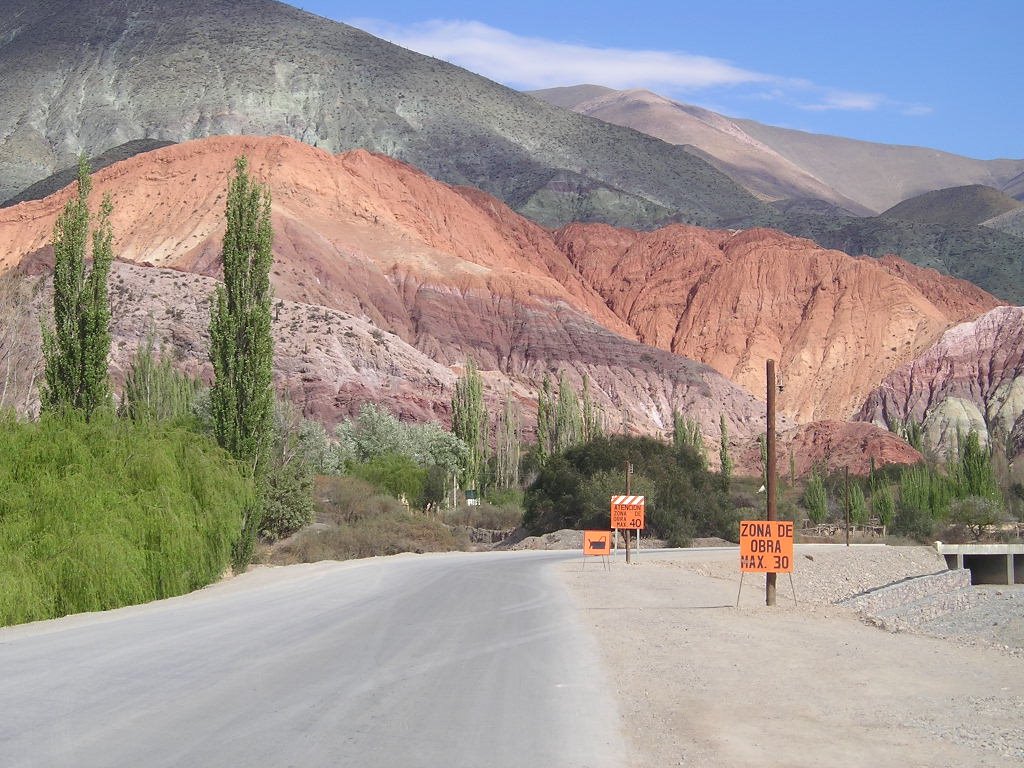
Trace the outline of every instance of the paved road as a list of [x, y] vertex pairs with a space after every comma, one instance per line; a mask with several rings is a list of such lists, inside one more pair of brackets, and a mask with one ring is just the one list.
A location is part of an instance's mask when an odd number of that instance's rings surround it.
[[133, 608], [0, 630], [0, 764], [6, 768], [75, 766], [258, 768], [333, 766], [384, 767], [623, 766], [626, 753], [609, 677], [551, 566], [573, 554], [524, 552], [403, 557], [259, 571], [189, 596]]

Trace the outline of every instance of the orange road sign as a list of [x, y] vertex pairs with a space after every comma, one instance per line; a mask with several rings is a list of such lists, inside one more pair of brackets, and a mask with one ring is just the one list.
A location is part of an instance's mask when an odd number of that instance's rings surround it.
[[792, 521], [757, 521], [740, 521], [740, 572], [789, 573], [793, 572], [793, 543], [794, 527]]
[[609, 531], [593, 530], [586, 530], [584, 533], [584, 555], [607, 556], [611, 553], [612, 539], [612, 533]]
[[611, 501], [611, 529], [633, 529], [640, 530], [645, 528], [645, 496], [612, 496]]

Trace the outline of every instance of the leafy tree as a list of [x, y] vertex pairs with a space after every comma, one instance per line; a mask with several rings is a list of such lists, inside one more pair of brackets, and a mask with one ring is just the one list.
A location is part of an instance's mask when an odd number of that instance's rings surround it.
[[926, 539], [931, 536], [936, 522], [946, 517], [950, 498], [950, 482], [923, 463], [904, 470], [900, 478], [900, 490], [896, 518], [894, 522], [894, 531], [921, 539]]
[[428, 474], [426, 470], [418, 466], [410, 457], [396, 454], [385, 454], [353, 468], [352, 474], [357, 477], [398, 498], [404, 498], [411, 506], [420, 506]]
[[859, 483], [855, 483], [850, 486], [849, 492], [850, 516], [851, 522], [856, 525], [865, 525], [868, 521], [868, 511], [866, 501], [863, 490]]
[[368, 402], [362, 408], [357, 418], [344, 420], [334, 431], [338, 441], [333, 450], [332, 471], [354, 473], [358, 465], [368, 463], [387, 455], [405, 456], [418, 467], [427, 470], [429, 490], [424, 497], [426, 503], [437, 504], [445, 499], [453, 476], [461, 473], [466, 469], [469, 453], [468, 445], [436, 423], [416, 424], [403, 424], [390, 411]]
[[828, 514], [828, 497], [822, 475], [815, 469], [812, 473], [804, 492], [804, 504], [808, 512], [808, 518], [815, 525], [823, 523], [826, 519]]
[[555, 450], [560, 452], [580, 443], [583, 436], [583, 422], [578, 397], [564, 370], [560, 377], [557, 403], [555, 413]]
[[413, 451], [409, 432], [391, 412], [380, 406], [372, 403], [367, 403], [362, 406], [356, 420], [347, 419], [337, 426], [335, 432], [338, 442], [337, 450], [342, 464], [346, 462], [365, 462], [389, 453], [404, 455], [411, 455]]
[[506, 393], [497, 428], [496, 453], [496, 483], [499, 488], [512, 488], [519, 486], [519, 473], [521, 442], [521, 419], [519, 405], [512, 397], [510, 393]]
[[627, 462], [634, 463], [633, 492], [647, 496], [647, 530], [679, 544], [694, 535], [736, 536], [736, 518], [725, 495], [693, 450], [686, 446], [677, 448], [653, 439], [616, 435], [594, 439], [553, 457], [541, 469], [524, 496], [524, 526], [536, 534], [560, 528], [609, 524], [609, 496], [626, 491], [624, 471]]
[[956, 487], [956, 493], [959, 498], [978, 497], [990, 499], [994, 502], [1001, 501], [1001, 492], [993, 470], [991, 455], [988, 450], [981, 447], [978, 432], [972, 429], [963, 441], [960, 441], [958, 465], [954, 474]]
[[482, 490], [484, 484], [487, 462], [488, 440], [488, 419], [483, 397], [483, 382], [475, 363], [472, 359], [467, 359], [464, 375], [457, 381], [452, 403], [452, 425], [454, 434], [468, 446], [468, 456], [462, 479], [463, 487]]
[[175, 369], [169, 357], [164, 355], [158, 361], [154, 355], [153, 338], [150, 334], [137, 350], [126, 376], [120, 409], [120, 414], [135, 421], [172, 421], [192, 418], [194, 414], [197, 396], [201, 389], [200, 383]]
[[673, 444], [677, 449], [684, 446], [689, 447], [699, 456], [706, 466], [706, 448], [698, 420], [683, 416], [677, 409], [673, 411]]
[[92, 188], [89, 166], [84, 157], [79, 159], [77, 194], [67, 202], [54, 227], [53, 242], [55, 263], [54, 270], [53, 329], [43, 326], [43, 346], [45, 362], [45, 382], [40, 393], [43, 410], [55, 411], [68, 408], [80, 411], [88, 421], [96, 410], [111, 403], [107, 359], [110, 351], [110, 313], [108, 282], [113, 255], [113, 237], [110, 219], [113, 207], [109, 195], [105, 195], [100, 207], [97, 226], [92, 235], [92, 269], [86, 274], [85, 253], [90, 221], [88, 198]]
[[892, 492], [888, 484], [883, 484], [878, 486], [872, 495], [871, 500], [872, 508], [875, 515], [881, 524], [887, 528], [891, 527], [894, 521], [895, 515], [895, 503]]
[[538, 451], [538, 464], [543, 465], [549, 457], [555, 453], [555, 403], [550, 376], [546, 372], [538, 393], [537, 441]]
[[430, 423], [409, 425], [407, 442], [410, 447], [409, 456], [421, 467], [436, 467], [447, 473], [449, 477], [463, 470], [469, 459], [469, 448], [467, 444], [452, 433], [442, 428], [438, 423]]
[[999, 501], [990, 497], [974, 496], [955, 500], [950, 506], [950, 521], [963, 526], [972, 534], [975, 540], [979, 540], [987, 528], [1010, 520]]
[[733, 464], [729, 454], [729, 442], [727, 424], [724, 414], [720, 414], [720, 470], [723, 487], [727, 494], [730, 488]]
[[582, 441], [587, 442], [596, 438], [604, 433], [604, 418], [602, 410], [593, 401], [590, 385], [589, 375], [584, 374], [580, 399], [582, 420]]
[[261, 537], [272, 540], [289, 536], [313, 520], [314, 465], [324, 448], [319, 442], [319, 431], [306, 425], [310, 424], [290, 401], [276, 399], [274, 411], [274, 431], [273, 442], [263, 481], [264, 511], [259, 533]]
[[[212, 301], [210, 330], [211, 342], [210, 355], [215, 377], [210, 399], [217, 441], [245, 466], [250, 475], [262, 483], [273, 442], [273, 397], [272, 388], [273, 341], [271, 333], [271, 289], [269, 276], [273, 258], [270, 195], [266, 187], [250, 179], [246, 157], [238, 157], [229, 188], [226, 207], [227, 224], [221, 255], [225, 282], [218, 286]], [[255, 537], [262, 524], [263, 504], [253, 502], [245, 511], [241, 536], [233, 558], [236, 569], [243, 569], [250, 561]]]

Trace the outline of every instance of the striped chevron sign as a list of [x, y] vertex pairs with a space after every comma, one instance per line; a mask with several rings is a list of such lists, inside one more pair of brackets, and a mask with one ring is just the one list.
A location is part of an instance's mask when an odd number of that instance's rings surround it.
[[611, 501], [611, 529], [634, 529], [639, 530], [645, 528], [645, 496], [612, 496]]

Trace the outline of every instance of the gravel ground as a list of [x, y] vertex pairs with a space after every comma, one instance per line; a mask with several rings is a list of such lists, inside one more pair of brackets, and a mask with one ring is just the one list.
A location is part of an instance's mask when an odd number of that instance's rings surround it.
[[973, 586], [974, 604], [968, 608], [918, 624], [915, 628], [917, 632], [954, 641], [962, 644], [976, 646], [989, 646], [1016, 656], [1024, 656], [1024, 585], [1006, 586]]
[[[831, 604], [875, 588], [906, 579], [946, 571], [947, 565], [934, 549], [927, 547], [892, 547], [877, 545], [856, 545], [849, 547], [834, 545], [797, 545], [795, 551], [795, 569], [791, 588], [788, 575], [780, 574], [777, 579], [778, 599], [791, 601], [794, 588], [798, 603]], [[682, 567], [707, 577], [739, 582], [738, 553], [733, 552], [726, 556], [704, 561], [666, 561], [665, 567]], [[764, 574], [747, 574], [743, 579], [743, 588], [764, 591]]]
[[[828, 547], [798, 546], [796, 582], [800, 605], [782, 599], [789, 587], [786, 578], [780, 578], [778, 607], [764, 607], [763, 580], [745, 579], [739, 608], [735, 607], [739, 577], [736, 551], [652, 552], [629, 569], [618, 558], [611, 571], [564, 564], [563, 576], [597, 638], [619, 694], [621, 714], [635, 746], [632, 768], [686, 765], [728, 768], [732, 766], [862, 768], [930, 768], [947, 765], [983, 768], [1024, 765], [1024, 664], [980, 641], [973, 647], [919, 634], [892, 634], [862, 623], [849, 609], [827, 604], [859, 589], [937, 570], [929, 548]], [[993, 590], [977, 607], [1000, 620], [1003, 603], [1024, 603], [1018, 590]]]

